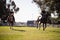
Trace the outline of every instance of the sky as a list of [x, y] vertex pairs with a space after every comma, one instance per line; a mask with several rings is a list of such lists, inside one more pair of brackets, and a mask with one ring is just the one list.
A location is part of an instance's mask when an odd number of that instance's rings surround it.
[[15, 21], [18, 22], [27, 22], [29, 20], [36, 20], [39, 15], [40, 15], [40, 11], [41, 11], [39, 7], [38, 9], [38, 5], [36, 3], [32, 3], [32, 0], [17, 0], [19, 1], [15, 0], [14, 0], [18, 8], [19, 6], [20, 10], [16, 13], [14, 14], [15, 18]]

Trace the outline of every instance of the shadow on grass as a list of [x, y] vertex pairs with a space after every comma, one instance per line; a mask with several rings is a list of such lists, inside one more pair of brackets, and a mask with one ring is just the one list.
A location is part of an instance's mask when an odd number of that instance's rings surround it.
[[54, 31], [52, 32], [60, 33], [60, 31]]
[[17, 30], [19, 29], [9, 28], [12, 30], [16, 31], [25, 32], [25, 30]]
[[52, 30], [53, 31], [49, 30], [49, 32], [60, 33], [60, 31]]

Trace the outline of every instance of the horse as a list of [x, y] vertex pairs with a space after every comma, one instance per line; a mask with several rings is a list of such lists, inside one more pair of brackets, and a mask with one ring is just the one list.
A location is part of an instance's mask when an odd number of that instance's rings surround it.
[[41, 29], [40, 28], [41, 20], [41, 16], [38, 16], [37, 20], [35, 21], [37, 28]]
[[41, 14], [42, 15], [41, 19], [39, 19], [40, 15], [36, 21], [37, 27], [37, 29], [38, 27], [40, 31], [40, 26], [42, 22], [43, 26], [43, 31], [46, 29], [47, 25], [48, 16], [49, 16], [47, 12], [43, 10]]
[[[11, 30], [11, 28], [14, 24], [15, 20], [14, 16], [11, 14], [7, 17], [7, 23], [9, 24], [10, 28]], [[12, 13], [13, 13], [13, 12], [12, 11]]]

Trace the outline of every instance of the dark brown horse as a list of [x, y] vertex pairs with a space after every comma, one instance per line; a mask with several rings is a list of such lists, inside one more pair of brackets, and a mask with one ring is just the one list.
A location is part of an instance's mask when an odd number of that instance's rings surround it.
[[48, 14], [47, 12], [43, 10], [41, 14], [42, 16], [40, 20], [38, 16], [38, 18], [36, 22], [37, 24], [37, 28], [41, 29], [40, 28], [41, 22], [43, 25], [43, 32], [45, 30], [47, 26]]
[[13, 12], [11, 12], [11, 13], [7, 18], [7, 22], [10, 27], [10, 30], [13, 25], [15, 21], [15, 19], [13, 15]]

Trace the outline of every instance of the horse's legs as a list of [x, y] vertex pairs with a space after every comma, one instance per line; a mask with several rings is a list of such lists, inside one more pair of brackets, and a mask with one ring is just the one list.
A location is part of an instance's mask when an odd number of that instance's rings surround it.
[[43, 30], [44, 32], [47, 26], [47, 24], [45, 23], [43, 23]]
[[45, 30], [47, 26], [47, 25], [45, 22]]
[[43, 22], [43, 32], [45, 29], [45, 24]]
[[37, 23], [37, 27], [38, 29], [38, 24], [40, 23]]
[[9, 23], [10, 28], [11, 30], [11, 23]]
[[10, 25], [10, 29], [12, 29], [13, 25], [10, 21], [9, 25], [10, 23], [9, 27]]
[[40, 31], [40, 29], [41, 25], [40, 27], [41, 23], [42, 22], [38, 23], [40, 22], [35, 23], [37, 24], [37, 29], [38, 27]]
[[41, 27], [41, 21], [39, 24], [39, 31]]

